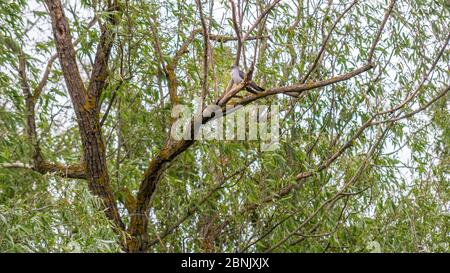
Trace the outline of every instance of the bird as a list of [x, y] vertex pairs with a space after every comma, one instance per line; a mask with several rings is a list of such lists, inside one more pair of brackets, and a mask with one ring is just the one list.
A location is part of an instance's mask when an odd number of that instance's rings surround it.
[[[233, 65], [232, 67], [231, 65], [231, 76], [234, 83], [237, 84], [241, 83], [244, 79], [245, 77], [245, 73], [241, 71], [237, 65]], [[247, 84], [246, 89], [247, 91], [253, 94], [256, 94], [264, 91], [265, 89], [261, 87], [254, 83], [254, 82], [251, 81]]]

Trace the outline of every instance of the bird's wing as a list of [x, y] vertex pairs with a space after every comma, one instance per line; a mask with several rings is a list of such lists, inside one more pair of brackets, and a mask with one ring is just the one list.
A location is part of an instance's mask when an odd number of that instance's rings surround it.
[[254, 82], [250, 82], [248, 86], [249, 86], [257, 92], [261, 92], [264, 91], [264, 88], [263, 88], [259, 86], [255, 83]]
[[[246, 89], [250, 92], [254, 94], [264, 91], [264, 88], [263, 88], [259, 86], [253, 82], [249, 82]], [[245, 73], [243, 71], [239, 70], [238, 71], [242, 81], [245, 79]]]
[[253, 94], [256, 94], [260, 91], [255, 90], [255, 88], [250, 85], [247, 85], [246, 88], [247, 91]]
[[242, 79], [243, 81], [245, 78], [245, 73], [243, 71], [239, 70], [239, 75]]

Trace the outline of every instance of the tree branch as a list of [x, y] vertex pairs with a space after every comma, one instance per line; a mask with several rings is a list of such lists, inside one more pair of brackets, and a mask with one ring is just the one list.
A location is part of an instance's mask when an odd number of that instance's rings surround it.
[[232, 16], [233, 28], [235, 32], [237, 39], [237, 47], [236, 54], [235, 58], [234, 65], [239, 65], [239, 62], [242, 49], [242, 40], [239, 25], [237, 13], [236, 9], [236, 5], [234, 1], [235, 0], [230, 0], [232, 11]]
[[201, 100], [201, 104], [200, 109], [203, 109], [205, 100], [208, 90], [207, 82], [208, 74], [208, 60], [210, 44], [209, 37], [209, 32], [204, 18], [201, 0], [196, 0], [196, 4], [198, 9], [200, 19], [202, 27], [202, 33], [204, 41], [203, 67], [203, 72], [201, 84], [202, 85]]
[[[33, 165], [18, 162], [14, 163], [4, 163], [0, 164], [0, 168], [19, 168], [32, 170], [44, 174], [51, 173], [65, 178], [82, 179], [86, 179], [85, 167], [81, 164], [69, 165], [67, 166], [62, 164], [50, 162], [44, 159], [40, 148], [37, 130], [35, 112], [36, 104], [47, 82], [52, 66], [58, 55], [56, 54], [52, 55], [47, 64], [43, 76], [35, 88], [32, 93], [27, 76], [26, 55], [17, 43], [17, 45], [10, 49], [14, 51], [19, 50], [17, 51], [19, 62], [18, 73], [25, 99], [27, 116], [26, 127], [29, 142], [32, 148]], [[92, 26], [96, 20], [95, 18], [88, 24], [88, 28], [92, 27]], [[78, 38], [75, 42], [76, 43], [80, 42]]]
[[386, 23], [392, 11], [395, 4], [396, 0], [391, 0], [390, 4], [388, 8], [385, 13], [383, 21], [378, 30], [375, 38], [369, 51], [368, 57], [368, 61], [371, 62], [372, 62], [373, 57], [376, 46], [378, 43], [380, 39]]
[[371, 125], [376, 125], [389, 122], [395, 122], [403, 119], [408, 118], [427, 109], [430, 106], [448, 93], [450, 89], [450, 86], [445, 87], [440, 93], [421, 107], [415, 110], [405, 114], [401, 116], [391, 118], [379, 121], [374, 122], [373, 121]]
[[259, 24], [264, 17], [282, 0], [276, 0], [271, 4], [260, 14], [256, 20], [243, 37], [241, 42], [243, 43], [248, 40], [249, 37], [252, 32]]
[[239, 105], [246, 105], [252, 102], [265, 97], [278, 94], [282, 94], [290, 92], [302, 93], [302, 92], [334, 84], [343, 81], [350, 79], [363, 73], [373, 68], [374, 64], [370, 63], [365, 65], [350, 72], [343, 74], [324, 80], [308, 83], [298, 84], [287, 86], [270, 88], [263, 92], [245, 98], [238, 102]]
[[112, 46], [113, 46], [116, 34], [116, 31], [112, 31], [110, 30], [118, 25], [122, 14], [118, 0], [111, 1], [108, 1], [108, 7], [106, 11], [108, 13], [107, 18], [108, 24], [100, 24], [101, 36], [98, 44], [95, 58], [87, 90], [90, 101], [93, 100], [97, 109], [99, 106], [99, 100], [102, 90], [104, 89], [106, 80], [108, 76], [108, 65], [111, 53]]
[[[96, 106], [97, 97], [89, 97], [86, 90], [79, 72], [75, 53], [69, 28], [69, 24], [66, 17], [60, 0], [45, 0], [52, 23], [52, 28], [59, 59], [68, 91], [70, 96], [77, 119], [79, 128], [85, 162], [86, 173], [89, 189], [93, 194], [101, 198], [106, 209], [105, 212], [108, 218], [112, 220], [118, 230], [123, 230], [125, 228], [118, 211], [110, 182], [106, 159], [105, 147], [99, 121], [99, 110]], [[104, 71], [99, 69], [92, 75], [102, 75], [96, 73]], [[90, 90], [99, 91], [95, 88]]]

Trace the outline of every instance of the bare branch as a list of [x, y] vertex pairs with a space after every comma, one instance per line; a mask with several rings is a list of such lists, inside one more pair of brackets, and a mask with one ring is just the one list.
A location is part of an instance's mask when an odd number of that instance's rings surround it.
[[43, 161], [37, 166], [20, 162], [8, 163], [0, 163], [0, 168], [11, 169], [23, 169], [37, 172], [41, 174], [51, 174], [56, 175], [63, 178], [80, 179], [86, 179], [85, 167], [81, 164], [69, 165], [66, 166], [61, 164], [56, 163], [52, 163], [45, 161]]
[[232, 11], [232, 18], [233, 26], [237, 39], [237, 45], [236, 54], [235, 58], [234, 65], [239, 65], [239, 62], [242, 49], [242, 41], [241, 34], [239, 26], [238, 18], [236, 9], [236, 5], [234, 1], [235, 0], [230, 0]]
[[277, 87], [266, 89], [266, 91], [257, 94], [252, 96], [247, 97], [241, 100], [238, 104], [245, 105], [262, 98], [265, 97], [278, 94], [282, 94], [286, 93], [291, 92], [301, 93], [305, 91], [327, 86], [333, 84], [350, 79], [363, 73], [373, 68], [374, 66], [373, 64], [369, 63], [348, 73], [342, 74], [332, 78], [324, 80], [308, 83], [299, 84], [281, 87]]
[[32, 165], [20, 162], [16, 162], [12, 163], [0, 163], [0, 168], [9, 168], [13, 169], [20, 168], [33, 170], [33, 166]]
[[204, 104], [207, 93], [208, 88], [207, 84], [208, 72], [208, 67], [209, 43], [210, 43], [209, 39], [209, 35], [208, 28], [207, 26], [204, 18], [202, 5], [201, 0], [196, 0], [196, 4], [198, 9], [199, 14], [202, 27], [202, 31], [204, 42], [203, 66], [203, 72], [201, 86], [202, 84], [201, 100], [201, 104], [200, 109], [204, 109]]
[[34, 90], [33, 95], [34, 99], [37, 99], [40, 95], [48, 80], [52, 67], [54, 62], [57, 58], [57, 54], [54, 54], [48, 61], [46, 68], [46, 69], [41, 80]]
[[372, 62], [373, 57], [376, 46], [378, 43], [380, 39], [386, 23], [392, 11], [395, 4], [396, 0], [391, 0], [390, 4], [388, 8], [385, 13], [383, 21], [378, 30], [375, 38], [369, 51], [368, 60], [368, 62]]
[[[236, 37], [225, 35], [209, 34], [209, 38], [210, 40], [218, 42], [223, 43], [234, 41], [238, 41], [238, 38]], [[268, 35], [262, 35], [264, 36], [257, 35], [259, 36], [255, 36], [249, 37], [246, 39], [246, 41], [255, 40], [267, 39], [271, 37]]]
[[116, 31], [110, 30], [119, 24], [121, 16], [120, 6], [117, 0], [108, 1], [108, 7], [106, 11], [108, 13], [107, 18], [108, 25], [100, 24], [101, 33], [100, 40], [98, 44], [95, 58], [87, 90], [90, 100], [93, 100], [97, 108], [99, 107], [100, 96], [105, 86], [106, 80], [108, 77], [108, 65], [111, 53], [111, 50], [115, 39]]

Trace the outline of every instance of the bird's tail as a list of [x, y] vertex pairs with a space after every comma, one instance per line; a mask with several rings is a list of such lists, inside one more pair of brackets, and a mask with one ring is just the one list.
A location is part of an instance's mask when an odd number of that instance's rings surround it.
[[254, 93], [263, 92], [265, 89], [259, 86], [253, 82], [250, 82], [247, 86], [247, 90], [252, 93]]

